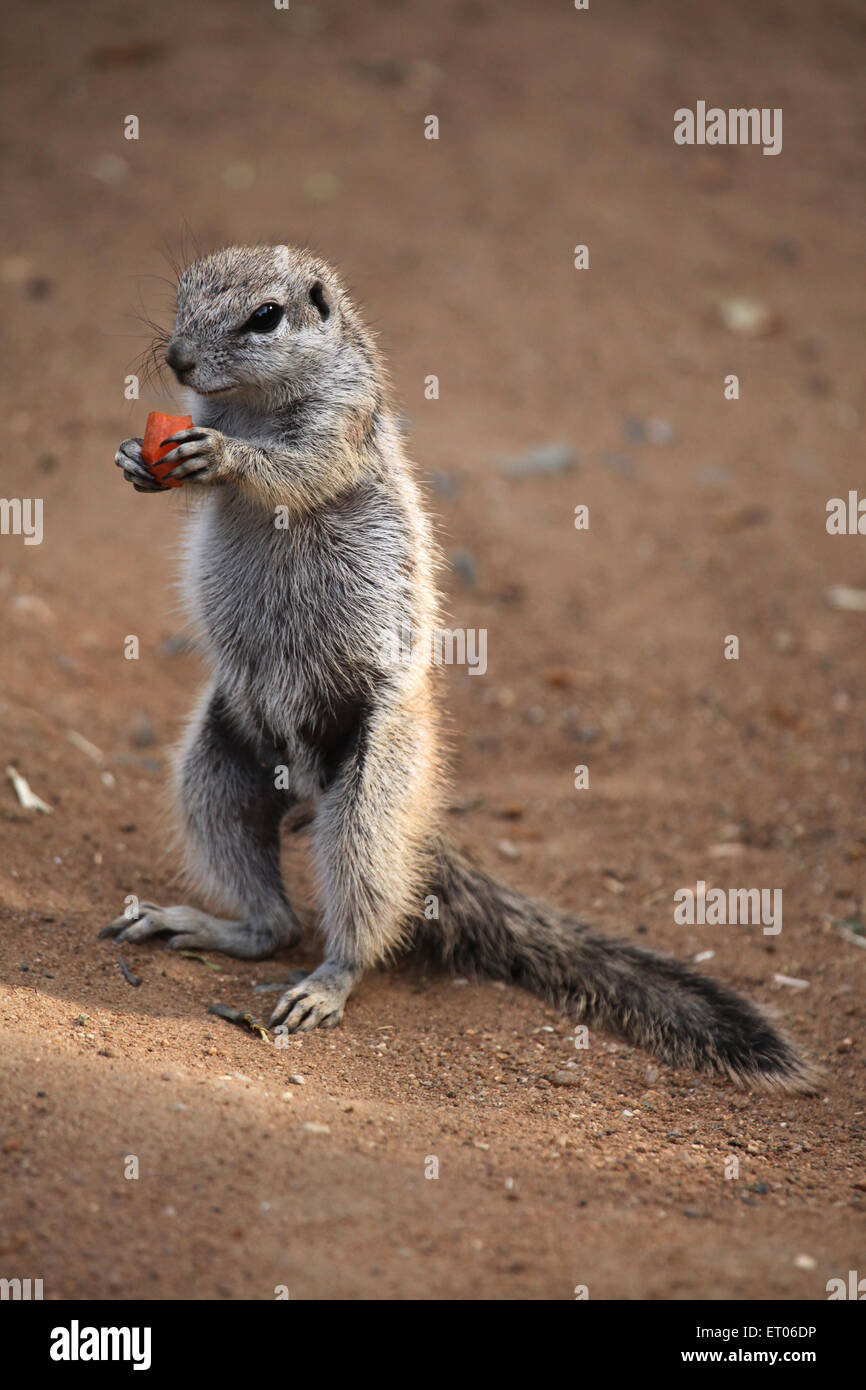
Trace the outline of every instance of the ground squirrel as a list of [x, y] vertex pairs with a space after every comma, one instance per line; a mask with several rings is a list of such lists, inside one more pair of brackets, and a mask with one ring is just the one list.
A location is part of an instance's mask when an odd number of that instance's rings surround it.
[[[167, 932], [169, 947], [219, 950], [238, 957], [260, 958], [297, 942], [301, 931], [280, 875], [280, 823], [293, 805], [309, 807], [326, 958], [323, 964], [282, 996], [269, 1022], [292, 1031], [339, 1024], [346, 999], [364, 970], [413, 948], [460, 972], [519, 984], [553, 1001], [575, 1018], [610, 1029], [668, 1062], [721, 1073], [738, 1081], [805, 1089], [811, 1069], [755, 1007], [725, 987], [670, 958], [604, 935], [499, 883], [453, 850], [442, 830], [445, 776], [432, 665], [427, 661], [388, 661], [383, 636], [412, 632], [423, 651], [438, 619], [437, 552], [421, 496], [390, 407], [385, 372], [376, 347], [333, 269], [309, 252], [281, 247], [228, 248], [194, 262], [179, 278], [176, 321], [164, 357], [186, 391], [195, 426], [174, 436], [173, 475], [196, 495], [185, 565], [185, 590], [214, 674], [189, 724], [177, 761], [176, 798], [189, 871], [202, 892], [230, 904], [238, 920], [217, 917], [190, 907], [142, 904], [136, 920], [120, 917], [102, 933], [129, 943]], [[123, 442], [115, 460], [138, 491], [162, 492], [142, 461], [140, 439]], [[438, 902], [438, 916], [424, 914], [428, 901]]]

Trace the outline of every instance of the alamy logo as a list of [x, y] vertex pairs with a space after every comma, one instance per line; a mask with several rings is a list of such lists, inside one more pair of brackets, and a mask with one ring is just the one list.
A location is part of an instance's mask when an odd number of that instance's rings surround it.
[[754, 108], [707, 108], [706, 102], [698, 101], [694, 112], [688, 108], [678, 108], [674, 114], [674, 141], [679, 145], [763, 144], [763, 155], [777, 156], [782, 151], [782, 108]]
[[51, 1333], [50, 1358], [57, 1361], [131, 1361], [135, 1371], [149, 1369], [151, 1364], [151, 1343], [152, 1329], [148, 1327], [80, 1327], [78, 1320], [73, 1319], [69, 1327], [55, 1327]]
[[42, 543], [43, 535], [43, 501], [40, 497], [35, 499], [27, 498], [0, 498], [0, 534], [24, 536], [24, 545], [38, 545]]
[[866, 498], [860, 500], [856, 490], [849, 490], [847, 500], [840, 498], [830, 498], [826, 504], [827, 517], [826, 526], [827, 532], [832, 535], [846, 534], [851, 535], [866, 535]]
[[390, 665], [420, 663], [436, 665], [467, 665], [470, 675], [484, 675], [487, 669], [487, 629], [435, 629], [425, 632], [417, 632], [404, 623], [398, 633], [384, 632], [380, 636], [382, 661]]
[[831, 1278], [825, 1286], [828, 1296], [828, 1301], [845, 1300], [866, 1301], [866, 1278], [859, 1278], [857, 1270], [849, 1270], [847, 1283], [842, 1277]]
[[43, 1279], [0, 1278], [0, 1300], [25, 1301], [37, 1301], [43, 1299]]
[[680, 888], [674, 894], [674, 921], [679, 925], [763, 925], [763, 935], [776, 935], [782, 930], [782, 889], [730, 889], [714, 888], [707, 891], [705, 881], [697, 881], [696, 889]]

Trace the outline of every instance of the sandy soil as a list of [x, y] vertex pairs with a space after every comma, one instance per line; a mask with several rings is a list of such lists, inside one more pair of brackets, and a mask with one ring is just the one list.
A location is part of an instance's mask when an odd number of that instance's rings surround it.
[[[532, 6], [516, 2], [253, 5], [100, 2], [74, 12], [18, 3], [6, 7], [3, 298], [6, 319], [3, 496], [44, 498], [44, 543], [0, 536], [1, 764], [15, 764], [53, 813], [23, 812], [6, 780], [0, 793], [2, 1275], [44, 1278], [45, 1297], [270, 1298], [281, 1284], [296, 1298], [569, 1298], [580, 1284], [595, 1298], [824, 1298], [827, 1279], [864, 1266], [864, 971], [866, 956], [835, 924], [864, 919], [864, 614], [829, 607], [828, 585], [866, 586], [864, 538], [826, 535], [825, 501], [861, 484], [863, 127], [858, 104], [866, 27], [854, 4]], [[266, 1012], [252, 987], [318, 961], [318, 946], [260, 965], [127, 948], [136, 988], [119, 973], [117, 947], [95, 935], [133, 893], [165, 902], [178, 894], [160, 805], [169, 751], [203, 674], [196, 652], [183, 648], [172, 575], [185, 498], [137, 496], [115, 473], [113, 451], [166, 396], [124, 400], [124, 379], [148, 339], [133, 313], [171, 321], [166, 246], [180, 259], [193, 242], [305, 241], [339, 263], [380, 334], [453, 570], [445, 578], [454, 624], [488, 630], [489, 673], [448, 672], [455, 755], [454, 832], [487, 865], [603, 927], [687, 958], [711, 949], [705, 969], [767, 1005], [825, 1071], [816, 1098], [758, 1097], [663, 1067], [598, 1035], [578, 1054], [567, 1022], [525, 994], [398, 969], [366, 978], [337, 1032], [301, 1036], [281, 1051], [206, 1014], [214, 999]], [[698, 101], [784, 108], [783, 154], [675, 147], [672, 111]], [[675, 925], [672, 893], [696, 882], [784, 889], [784, 930]], [[572, 472], [508, 478], [496, 460], [561, 440], [577, 451]], [[752, 339], [726, 329], [718, 305], [743, 296], [767, 307], [771, 331]], [[287, 847], [286, 873], [306, 884], [303, 842]], [[549, 1077], [576, 1060], [579, 1085], [555, 1087]], [[439, 142], [423, 140], [424, 115], [441, 117]], [[572, 269], [575, 244], [590, 246], [590, 270]], [[574, 765], [589, 765], [590, 790], [573, 790]], [[725, 374], [739, 374], [740, 400], [723, 399]], [[574, 506], [590, 506], [590, 530], [574, 531]], [[722, 659], [726, 635], [739, 635], [740, 661]], [[140, 140], [122, 138], [127, 114], [139, 115]], [[440, 400], [424, 400], [427, 375], [440, 376]], [[140, 660], [123, 659], [127, 635], [139, 636]], [[103, 750], [97, 762], [68, 731]]]

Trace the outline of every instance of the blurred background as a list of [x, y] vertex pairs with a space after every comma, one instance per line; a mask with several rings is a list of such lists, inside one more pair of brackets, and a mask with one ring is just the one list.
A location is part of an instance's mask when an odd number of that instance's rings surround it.
[[[597, 4], [471, 0], [269, 4], [222, 0], [69, 6], [37, 0], [4, 7], [2, 496], [44, 499], [43, 544], [0, 535], [1, 752], [53, 811], [25, 811], [4, 781], [0, 878], [12, 1143], [5, 1160], [21, 1184], [4, 1229], [67, 1296], [254, 1296], [294, 1258], [304, 1296], [571, 1296], [577, 1240], [593, 1251], [594, 1296], [815, 1296], [826, 1276], [855, 1266], [849, 1207], [861, 1210], [862, 1028], [866, 540], [826, 534], [826, 501], [863, 487], [863, 7], [855, 3]], [[545, 1089], [542, 1050], [570, 1046], [561, 1019], [537, 1042], [542, 1006], [518, 996], [374, 976], [333, 1038], [306, 1037], [290, 1060], [321, 1083], [290, 1103], [244, 1039], [203, 1016], [213, 992], [249, 1003], [250, 966], [126, 954], [146, 987], [130, 988], [97, 931], [133, 892], [162, 902], [177, 895], [159, 804], [170, 749], [203, 675], [171, 582], [188, 499], [134, 494], [112, 464], [116, 446], [174, 398], [155, 381], [126, 398], [153, 323], [171, 325], [174, 269], [203, 249], [269, 241], [307, 244], [337, 265], [376, 331], [448, 562], [442, 581], [452, 623], [488, 631], [488, 674], [446, 676], [455, 756], [454, 831], [487, 865], [611, 930], [686, 956], [712, 949], [708, 969], [767, 1003], [829, 1069], [831, 1104], [769, 1100], [737, 1117], [761, 1193], [745, 1199], [717, 1179], [732, 1110], [728, 1091], [648, 1078], [645, 1057], [599, 1047], [586, 1061], [593, 1085], [576, 1100]], [[784, 888], [784, 932], [676, 927], [671, 894], [697, 881]], [[783, 150], [676, 146], [673, 111], [697, 104], [783, 109]], [[148, 1142], [156, 1169], [177, 1143], [185, 1155], [182, 1199], [136, 1193], [154, 1219], [115, 1251], [110, 1232], [134, 1199], [112, 1176], [117, 1153]], [[292, 1174], [265, 1196], [260, 1167], [237, 1156], [252, 1128], [278, 1137]], [[333, 1127], [309, 1176], [305, 1134], [282, 1132], [279, 1105]], [[453, 1157], [451, 1186], [412, 1181], [433, 1136]], [[76, 1172], [34, 1161], [40, 1133], [54, 1151], [74, 1143]], [[317, 1218], [303, 1253], [285, 1234], [300, 1204]], [[507, 1164], [524, 1172], [527, 1200], [502, 1212]], [[403, 1040], [384, 1064], [371, 1058], [389, 1024]], [[614, 1117], [644, 1103], [638, 1141]], [[239, 1212], [236, 1235], [218, 1231], [226, 1205]], [[589, 767], [590, 791], [573, 790], [574, 766]], [[740, 660], [723, 660], [726, 636], [739, 636]], [[574, 530], [575, 506], [589, 507], [589, 530]], [[127, 636], [139, 637], [140, 659], [123, 659]], [[439, 117], [439, 140], [423, 138], [428, 115]], [[589, 269], [574, 269], [575, 246], [588, 247]]]

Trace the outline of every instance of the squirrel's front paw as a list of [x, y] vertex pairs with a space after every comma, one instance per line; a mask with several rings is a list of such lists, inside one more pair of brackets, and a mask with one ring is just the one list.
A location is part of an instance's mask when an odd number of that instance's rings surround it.
[[138, 492], [162, 492], [166, 490], [153, 476], [143, 461], [142, 452], [143, 439], [139, 437], [126, 440], [120, 446], [115, 456], [115, 464], [122, 469], [124, 479], [132, 484]]
[[231, 475], [226, 438], [221, 432], [201, 427], [195, 427], [175, 433], [164, 440], [162, 444], [173, 443], [178, 446], [160, 460], [163, 465], [175, 465], [163, 477], [180, 482], [208, 484], [224, 481]]

